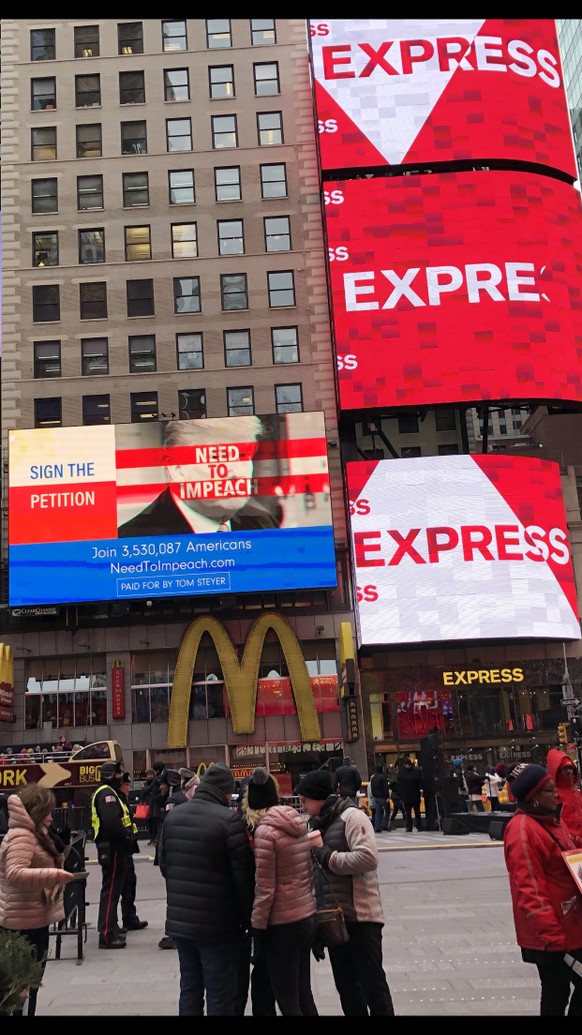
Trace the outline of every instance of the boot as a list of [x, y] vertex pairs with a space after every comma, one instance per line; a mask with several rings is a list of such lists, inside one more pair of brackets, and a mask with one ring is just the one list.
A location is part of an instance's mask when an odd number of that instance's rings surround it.
[[396, 823], [395, 821], [391, 821], [388, 829], [391, 831], [395, 830], [396, 828]]

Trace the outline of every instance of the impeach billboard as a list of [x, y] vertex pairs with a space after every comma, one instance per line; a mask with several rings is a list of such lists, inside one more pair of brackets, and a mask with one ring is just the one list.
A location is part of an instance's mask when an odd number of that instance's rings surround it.
[[357, 624], [359, 645], [522, 638], [579, 639], [580, 628], [572, 563], [558, 463], [539, 459], [498, 454], [482, 454], [354, 462], [346, 464], [350, 503], [352, 548], [357, 585]]
[[534, 163], [553, 168], [574, 180], [578, 177], [554, 19], [455, 18], [373, 19], [310, 19], [310, 37], [321, 165], [324, 171], [414, 165], [466, 161], [486, 163], [494, 160]]
[[9, 431], [9, 606], [322, 587], [337, 584], [324, 418], [321, 412], [300, 413], [80, 427]]
[[576, 188], [547, 176], [515, 171], [472, 171], [404, 177], [329, 181], [325, 185], [325, 214], [341, 409], [366, 410], [370, 407], [474, 403], [486, 400], [534, 400], [582, 402], [582, 209]]

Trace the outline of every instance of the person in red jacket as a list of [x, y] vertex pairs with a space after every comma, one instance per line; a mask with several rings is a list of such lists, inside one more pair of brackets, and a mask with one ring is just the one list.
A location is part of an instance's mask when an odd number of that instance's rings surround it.
[[556, 785], [558, 799], [562, 805], [561, 818], [572, 832], [582, 838], [582, 792], [580, 788], [578, 769], [575, 764], [569, 756], [557, 748], [553, 748], [548, 751], [546, 759], [547, 768]]
[[541, 986], [540, 1016], [582, 1016], [582, 896], [562, 857], [561, 852], [582, 847], [582, 838], [572, 834], [560, 818], [561, 807], [558, 801], [555, 783], [547, 769], [537, 764], [519, 762], [507, 767], [507, 780], [511, 795], [517, 804], [515, 813], [506, 825], [504, 833], [504, 855], [509, 878], [517, 943], [521, 948], [523, 961], [537, 965]]

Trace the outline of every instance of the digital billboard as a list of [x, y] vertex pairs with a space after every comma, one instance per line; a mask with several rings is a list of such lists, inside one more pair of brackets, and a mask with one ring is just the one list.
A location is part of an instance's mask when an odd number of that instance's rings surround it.
[[524, 638], [579, 639], [580, 629], [572, 563], [558, 464], [541, 459], [495, 454], [481, 454], [354, 462], [346, 464], [350, 507], [351, 539], [357, 587], [356, 621], [359, 646], [447, 641]]
[[577, 176], [574, 148], [554, 19], [356, 19], [310, 19], [310, 39], [321, 164], [323, 171], [444, 162], [501, 160], [535, 163], [554, 168], [575, 180]]
[[545, 176], [513, 171], [472, 171], [404, 177], [331, 181], [325, 184], [325, 219], [329, 251], [329, 270], [341, 409], [347, 410], [374, 407], [473, 403], [485, 400], [529, 400], [582, 402], [582, 210], [579, 192], [572, 186]]
[[233, 593], [331, 586], [337, 584], [325, 431], [323, 413], [297, 413], [66, 428], [9, 431], [9, 606]]

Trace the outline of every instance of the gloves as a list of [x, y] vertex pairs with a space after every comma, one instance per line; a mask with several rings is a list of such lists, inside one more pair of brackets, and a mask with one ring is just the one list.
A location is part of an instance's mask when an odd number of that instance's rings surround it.
[[314, 957], [316, 961], [320, 961], [325, 960], [325, 950], [324, 946], [320, 943], [316, 941], [312, 946], [312, 952]]
[[329, 859], [333, 851], [327, 844], [320, 848], [313, 848], [312, 850], [313, 854], [323, 868], [324, 869], [329, 870]]
[[250, 960], [253, 965], [266, 954], [266, 930], [251, 928], [252, 941], [251, 954]]

